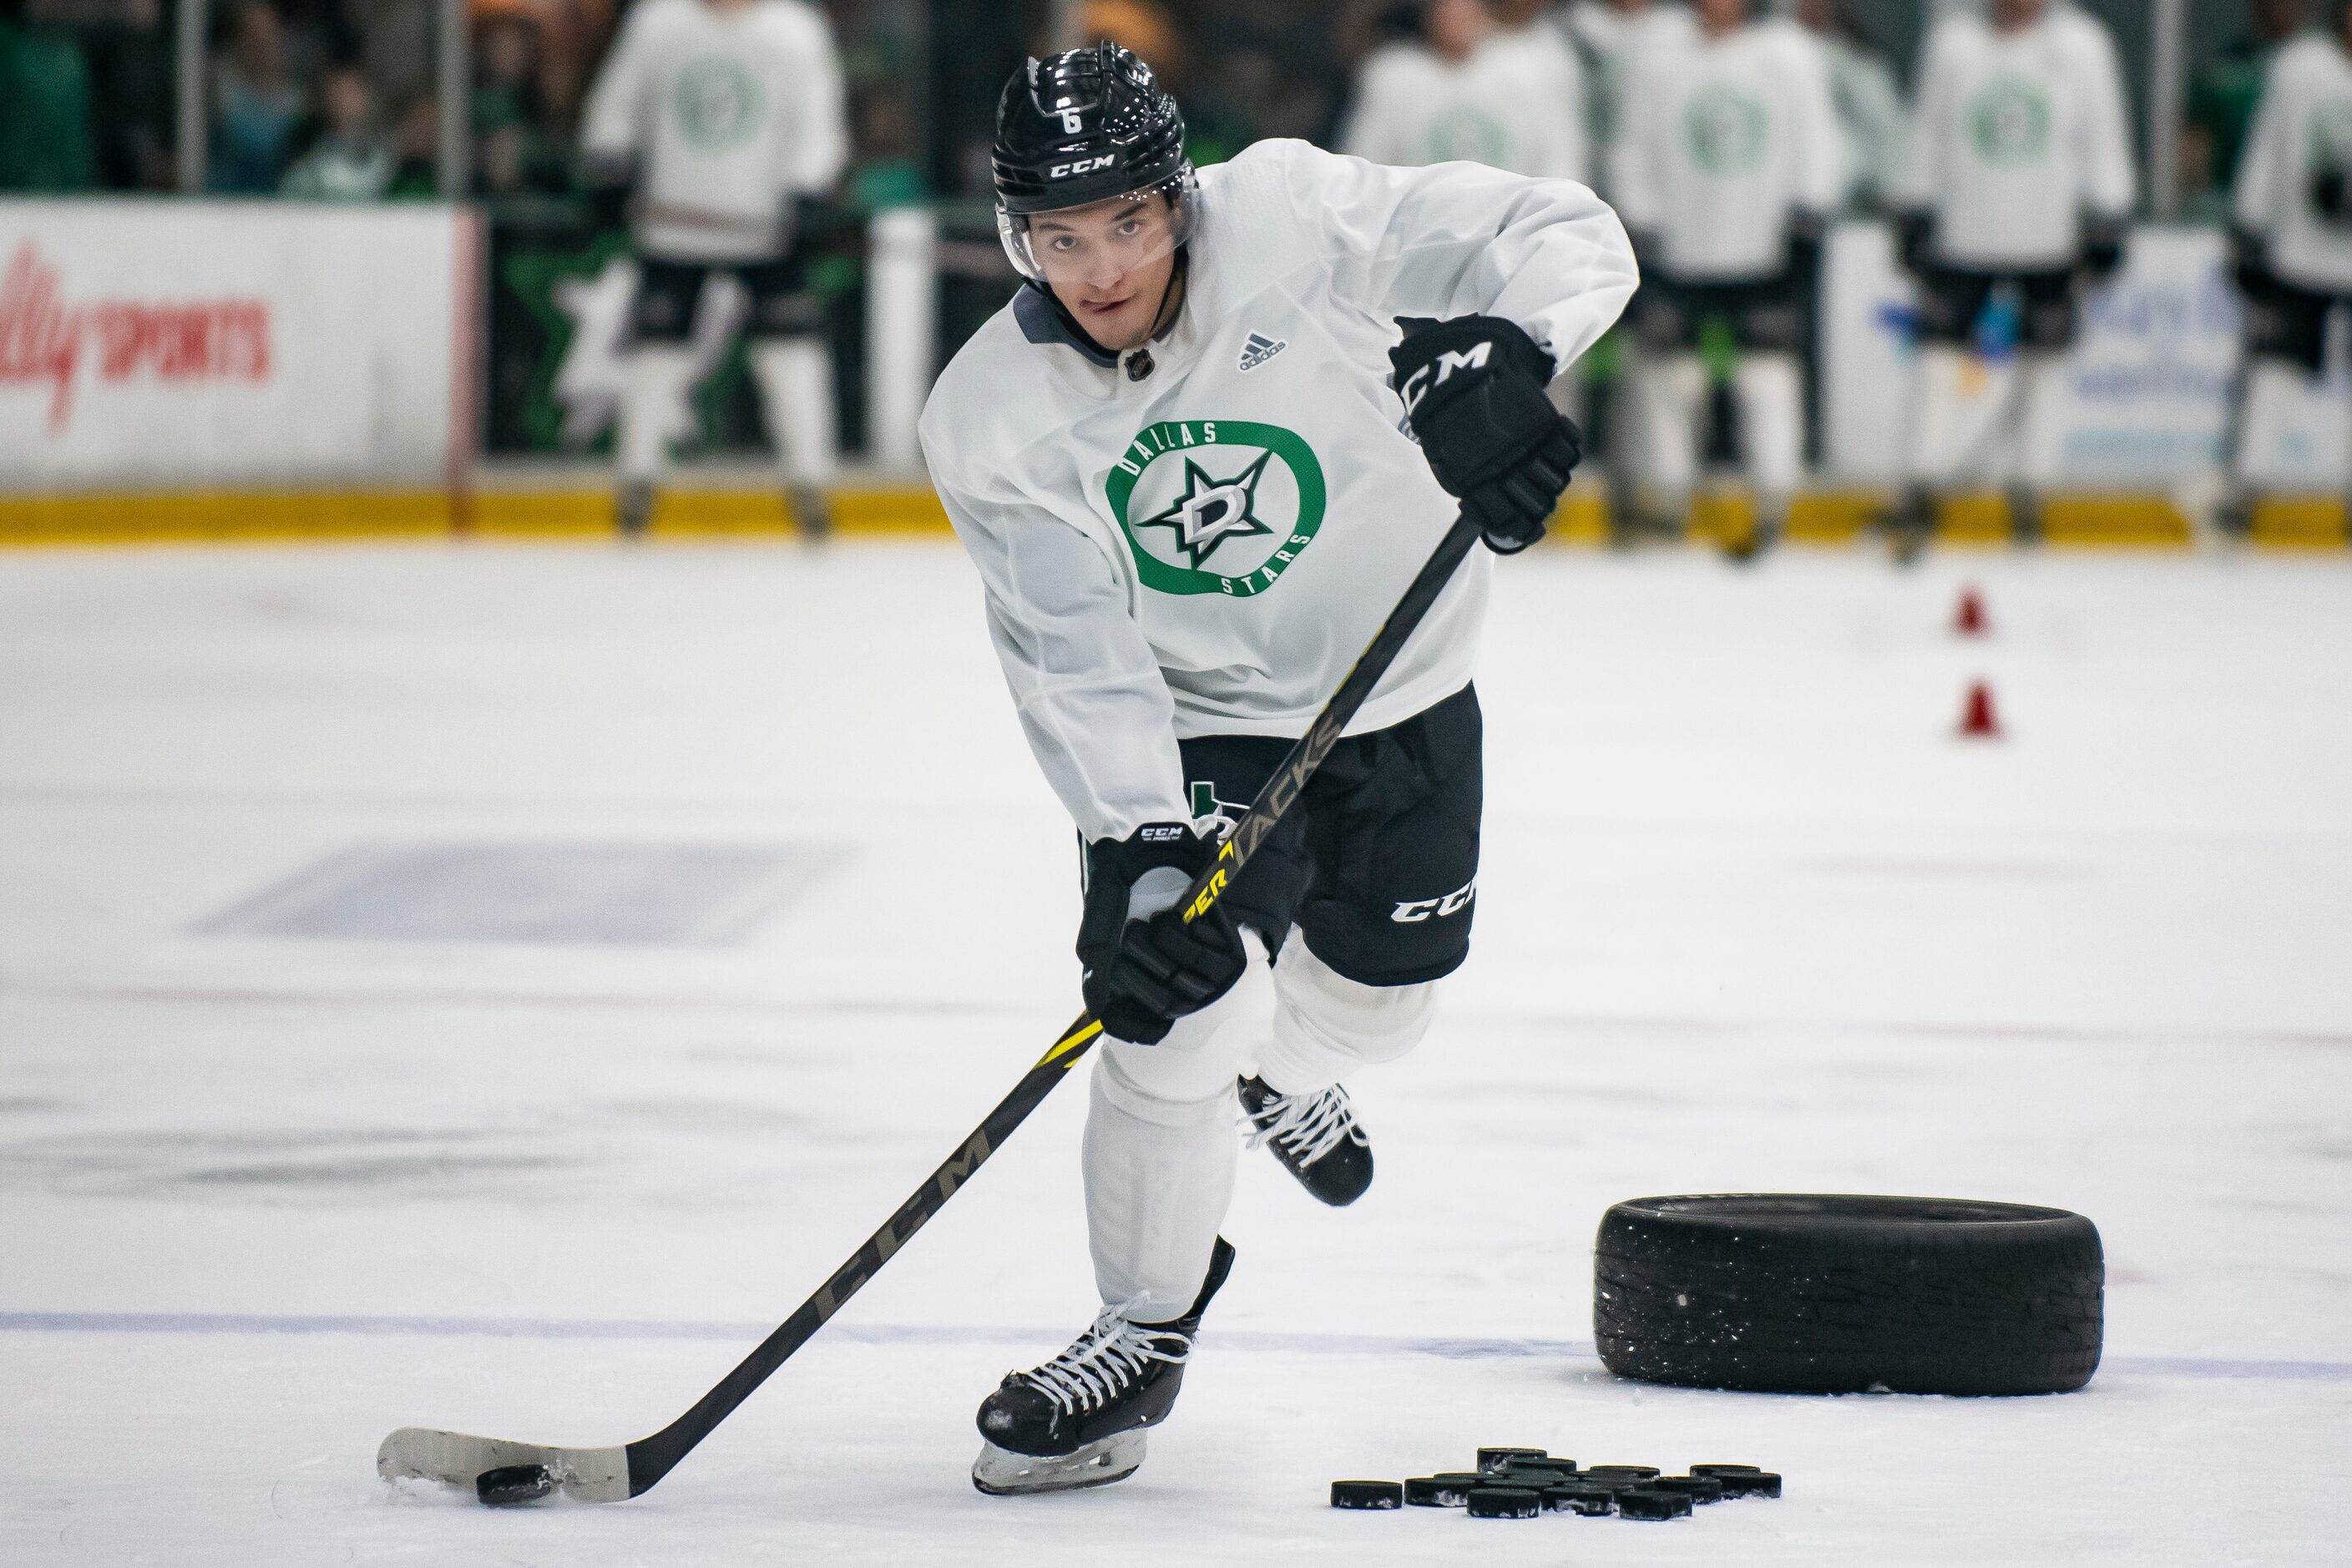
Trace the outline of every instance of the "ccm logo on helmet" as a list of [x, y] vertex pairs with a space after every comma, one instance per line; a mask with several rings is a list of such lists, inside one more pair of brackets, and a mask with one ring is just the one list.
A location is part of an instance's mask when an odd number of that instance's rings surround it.
[[1395, 923], [1421, 923], [1434, 916], [1441, 918], [1452, 916], [1469, 905], [1476, 894], [1475, 879], [1470, 884], [1441, 898], [1398, 902], [1390, 918]]
[[1050, 166], [1047, 178], [1058, 179], [1089, 173], [1109, 166], [1114, 163], [1116, 154], [1106, 154], [1097, 157]]
[[1444, 351], [1434, 361], [1415, 372], [1400, 391], [1408, 410], [1412, 410], [1425, 395], [1457, 371], [1485, 367], [1490, 356], [1492, 343], [1479, 342], [1465, 352]]

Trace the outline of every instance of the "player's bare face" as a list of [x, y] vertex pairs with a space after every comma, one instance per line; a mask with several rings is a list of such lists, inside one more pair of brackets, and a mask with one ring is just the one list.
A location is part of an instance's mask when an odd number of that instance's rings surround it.
[[1994, 27], [2000, 31], [2015, 31], [2030, 26], [2039, 20], [2046, 8], [2047, 0], [1993, 0], [1991, 10]]
[[1696, 9], [1702, 28], [1711, 36], [1719, 36], [1737, 30], [1746, 20], [1747, 0], [1699, 0]]
[[1055, 294], [1096, 342], [1116, 353], [1145, 342], [1156, 324], [1175, 265], [1174, 215], [1167, 197], [1155, 193], [1036, 215], [1030, 223], [1030, 245], [1040, 272]]

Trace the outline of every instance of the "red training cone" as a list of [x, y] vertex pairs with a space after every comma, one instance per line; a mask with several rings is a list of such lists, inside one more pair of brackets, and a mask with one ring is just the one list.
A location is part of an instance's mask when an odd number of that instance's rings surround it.
[[2000, 739], [2002, 734], [1989, 683], [1979, 680], [1972, 683], [1968, 693], [1963, 715], [1958, 729], [1959, 737], [1966, 739]]
[[1953, 628], [1956, 635], [1966, 637], [1983, 636], [1989, 631], [1989, 623], [1981, 595], [1974, 585], [1963, 587], [1955, 616]]

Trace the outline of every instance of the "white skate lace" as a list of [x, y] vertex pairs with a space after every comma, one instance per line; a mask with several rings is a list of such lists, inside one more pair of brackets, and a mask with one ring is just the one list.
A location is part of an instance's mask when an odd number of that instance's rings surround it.
[[1311, 1094], [1294, 1095], [1273, 1094], [1256, 1115], [1249, 1118], [1248, 1146], [1253, 1149], [1276, 1141], [1293, 1154], [1302, 1168], [1313, 1165], [1345, 1142], [1365, 1147], [1369, 1141], [1354, 1120], [1349, 1097], [1343, 1087], [1333, 1085]]
[[1138, 1325], [1127, 1315], [1147, 1304], [1149, 1297], [1139, 1297], [1126, 1303], [1105, 1307], [1092, 1326], [1066, 1351], [1024, 1375], [1026, 1380], [1048, 1394], [1066, 1414], [1078, 1415], [1112, 1401], [1152, 1363], [1182, 1363], [1189, 1355], [1191, 1338], [1171, 1327]]

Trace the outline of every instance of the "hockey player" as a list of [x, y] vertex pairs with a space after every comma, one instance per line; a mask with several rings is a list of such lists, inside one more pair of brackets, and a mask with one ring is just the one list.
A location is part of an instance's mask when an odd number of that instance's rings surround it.
[[[1924, 51], [1914, 125], [1896, 184], [1901, 260], [1919, 284], [1919, 313], [1906, 493], [1895, 521], [1897, 553], [1907, 559], [1925, 545], [1940, 496], [1963, 478], [2011, 479], [2012, 521], [2021, 534], [2033, 531], [2032, 500], [2053, 477], [2024, 436], [2076, 332], [2081, 289], [2107, 279], [2120, 268], [2136, 182], [2115, 45], [2103, 26], [2075, 7], [2042, 0], [1992, 0], [1988, 16], [1956, 13], [1935, 26]], [[1991, 300], [2016, 324], [2014, 348], [1979, 327]], [[1989, 353], [1971, 355], [1979, 338], [1992, 338]]]
[[1169, 1414], [1202, 1314], [1234, 1256], [1217, 1233], [1231, 1195], [1242, 1122], [1317, 1199], [1344, 1205], [1371, 1181], [1371, 1151], [1340, 1080], [1412, 1048], [1429, 1026], [1436, 983], [1465, 959], [1475, 906], [1481, 782], [1479, 712], [1469, 675], [1491, 569], [1482, 551], [1452, 578], [1286, 823], [1221, 900], [1189, 926], [1171, 903], [1214, 853], [1221, 809], [1253, 798], [1452, 523], [1458, 505], [1501, 553], [1539, 538], [1579, 453], [1543, 387], [1606, 329], [1633, 289], [1633, 256], [1615, 216], [1587, 188], [1454, 163], [1405, 171], [1270, 140], [1195, 176], [1175, 105], [1136, 58], [1109, 44], [1032, 62], [1006, 86], [993, 151], [1002, 236], [1026, 284], [946, 367], [919, 426], [932, 478], [982, 581], [987, 617], [1025, 735], [1081, 834], [1084, 905], [1077, 942], [1088, 1005], [1104, 1024], [1083, 1145], [1084, 1192], [1101, 1313], [1063, 1354], [1005, 1381], [982, 1405], [975, 1484], [987, 1492], [1045, 1490], [1118, 1480], [1141, 1462], [1144, 1430]]
[[1749, 19], [1749, 0], [1697, 0], [1698, 31], [1689, 42], [1646, 50], [1625, 80], [1617, 208], [1644, 258], [1644, 285], [1633, 312], [1647, 364], [1638, 386], [1651, 479], [1669, 516], [1684, 512], [1696, 479], [1710, 383], [1700, 343], [1711, 331], [1726, 331], [1738, 357], [1730, 380], [1754, 506], [1746, 533], [1724, 541], [1734, 559], [1749, 559], [1778, 538], [1802, 472], [1803, 399], [1800, 366], [1806, 291], [1843, 180], [1842, 139], [1822, 56], [1802, 30], [1781, 19]]
[[1619, 172], [1617, 162], [1624, 83], [1637, 60], [1653, 48], [1683, 45], [1691, 39], [1696, 26], [1690, 10], [1678, 0], [1576, 0], [1565, 14], [1565, 28], [1584, 65], [1590, 125], [1598, 153], [1595, 159], [1596, 184], [1612, 200]]
[[796, 247], [804, 205], [834, 185], [845, 160], [842, 75], [828, 22], [804, 0], [641, 0], [628, 15], [585, 106], [583, 140], [589, 177], [611, 217], [632, 205], [639, 272], [619, 430], [618, 525], [632, 535], [647, 527], [666, 452], [690, 387], [695, 316], [712, 274], [731, 271], [748, 294], [751, 359], [769, 430], [784, 468], [789, 505], [804, 533], [821, 534], [830, 523], [826, 489], [837, 465], [831, 363], [819, 301], [808, 292], [804, 257]]
[[1423, 12], [1423, 39], [1386, 45], [1368, 57], [1360, 69], [1355, 100], [1339, 140], [1343, 152], [1377, 163], [1409, 166], [1464, 159], [1521, 174], [1580, 180], [1585, 177], [1586, 144], [1580, 77], [1575, 57], [1547, 24], [1536, 21], [1504, 28], [1485, 0], [1429, 0]]
[[[1636, 62], [1652, 50], [1678, 47], [1691, 40], [1696, 26], [1688, 8], [1678, 0], [1575, 0], [1564, 14], [1563, 26], [1584, 68], [1595, 184], [1612, 201], [1622, 176], [1623, 144], [1621, 131], [1625, 83]], [[1614, 542], [1628, 545], [1647, 532], [1679, 531], [1641, 501], [1634, 457], [1643, 445], [1643, 393], [1649, 365], [1633, 332], [1622, 328], [1609, 334], [1588, 363], [1592, 376], [1586, 413], [1599, 431], [1606, 458], [1610, 527]]]
[[2352, 0], [2333, 0], [2327, 34], [2299, 37], [2275, 55], [2245, 148], [2234, 195], [2235, 273], [2246, 304], [2246, 353], [2230, 524], [2242, 531], [2284, 426], [2324, 366], [2326, 322], [2333, 309], [2352, 306]]

